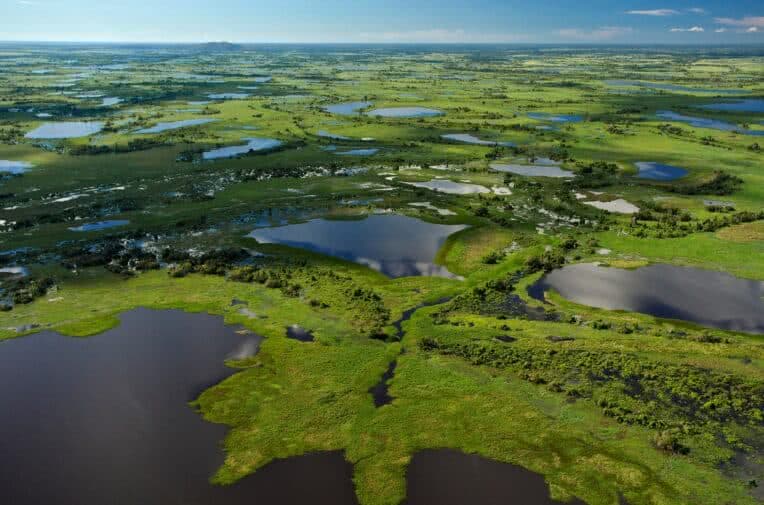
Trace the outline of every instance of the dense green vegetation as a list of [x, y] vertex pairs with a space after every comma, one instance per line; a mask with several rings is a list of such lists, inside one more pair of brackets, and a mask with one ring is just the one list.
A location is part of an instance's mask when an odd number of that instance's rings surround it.
[[[0, 171], [0, 340], [48, 328], [71, 336], [91, 336], [118, 323], [118, 313], [140, 306], [210, 312], [268, 337], [255, 357], [232, 364], [239, 372], [205, 392], [192, 404], [206, 419], [229, 426], [225, 464], [211, 479], [227, 485], [277, 459], [319, 450], [342, 450], [354, 466], [356, 491], [363, 505], [400, 503], [405, 497], [405, 466], [419, 449], [448, 447], [516, 464], [544, 475], [557, 499], [578, 497], [591, 504], [684, 504], [757, 503], [764, 495], [764, 343], [761, 336], [699, 327], [688, 322], [576, 305], [551, 291], [544, 304], [529, 297], [526, 289], [545, 273], [570, 263], [592, 262], [631, 269], [657, 262], [702, 267], [764, 282], [764, 160], [754, 136], [661, 120], [655, 114], [662, 109], [761, 129], [761, 113], [702, 110], [696, 106], [723, 101], [710, 89], [738, 89], [744, 98], [764, 98], [764, 58], [734, 49], [684, 50], [453, 48], [322, 49], [238, 47], [72, 48], [0, 46], [0, 159], [31, 164], [22, 174]], [[362, 265], [246, 237], [253, 229], [315, 219], [357, 219], [374, 214], [405, 214], [431, 223], [470, 225], [447, 239], [433, 261], [462, 278], [410, 277], [391, 279]], [[71, 139], [30, 139], [26, 133], [50, 121], [102, 121], [99, 134]], [[281, 140], [279, 147], [209, 161], [203, 152], [242, 144], [251, 136]], [[639, 161], [651, 161], [687, 168], [687, 176], [673, 181], [637, 178]], [[571, 177], [531, 177], [492, 170], [491, 164], [534, 164], [571, 171]], [[445, 114], [424, 118], [378, 118], [363, 113], [372, 107], [435, 107]], [[604, 81], [618, 78], [708, 88], [709, 92], [673, 92], [609, 85]], [[394, 359], [398, 363], [389, 387], [394, 402], [376, 409], [368, 392]], [[479, 185], [485, 191], [466, 194], [437, 192], [411, 185], [433, 180]], [[157, 133], [136, 133], [157, 123], [203, 118], [216, 121]], [[325, 106], [364, 99], [374, 104], [347, 116], [326, 112]], [[311, 330], [317, 340], [308, 344], [285, 338], [284, 328], [293, 323]], [[472, 145], [441, 137], [455, 132], [513, 145]], [[639, 208], [632, 214], [609, 212], [590, 205], [622, 200]], [[580, 115], [580, 123], [528, 118], [530, 112]], [[127, 221], [116, 227], [77, 232], [79, 225], [110, 220]], [[246, 92], [243, 99], [221, 100], [208, 94]], [[92, 94], [123, 99], [104, 108]], [[351, 154], [374, 147], [376, 154]]]

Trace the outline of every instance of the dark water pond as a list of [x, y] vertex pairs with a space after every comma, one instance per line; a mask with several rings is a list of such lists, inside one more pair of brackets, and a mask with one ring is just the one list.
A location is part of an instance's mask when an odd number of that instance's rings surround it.
[[[407, 471], [407, 494], [406, 505], [556, 505], [564, 503], [550, 499], [549, 487], [542, 476], [518, 466], [499, 462], [449, 449], [423, 450], [414, 455]], [[570, 505], [585, 505], [579, 499], [566, 503]]]
[[735, 124], [719, 120], [689, 116], [669, 111], [659, 111], [655, 114], [661, 119], [671, 121], [683, 122], [698, 128], [707, 128], [725, 131], [732, 131], [747, 135], [761, 136], [764, 135], [764, 130], [755, 130], [745, 129]]
[[235, 157], [252, 152], [261, 152], [271, 150], [281, 146], [282, 142], [276, 139], [252, 137], [241, 139], [247, 142], [246, 144], [219, 148], [204, 152], [201, 157], [205, 160], [210, 160]]
[[304, 328], [296, 324], [292, 324], [286, 328], [286, 337], [303, 342], [314, 342], [314, 336], [311, 331]]
[[392, 402], [393, 398], [389, 393], [389, 382], [393, 376], [397, 365], [397, 361], [392, 361], [377, 383], [369, 389], [369, 392], [372, 396], [373, 402], [377, 408]]
[[632, 270], [596, 266], [592, 264], [574, 264], [549, 273], [528, 290], [529, 294], [537, 299], [543, 300], [543, 293], [550, 288], [556, 291], [563, 297], [577, 303], [601, 308], [634, 311], [663, 318], [678, 319], [716, 328], [754, 333], [764, 333], [764, 282], [738, 278], [725, 273], [694, 268], [658, 264]]
[[303, 223], [279, 227], [256, 229], [248, 235], [262, 243], [273, 243], [302, 248], [365, 265], [390, 277], [427, 276], [456, 277], [444, 267], [433, 263], [434, 257], [449, 235], [465, 229], [466, 225], [448, 225], [434, 224], [406, 216], [390, 214], [386, 215], [373, 215], [361, 220], [336, 220], [316, 219]]
[[742, 112], [764, 113], [764, 99], [746, 99], [727, 102], [709, 104], [697, 106], [700, 108], [717, 111]]
[[55, 504], [60, 505], [228, 505], [313, 503], [334, 504], [356, 504], [351, 477], [352, 469], [340, 453], [322, 453], [276, 461], [230, 487], [210, 486], [208, 479], [223, 462], [222, 442], [227, 427], [208, 423], [186, 403], [207, 388], [235, 372], [223, 364], [227, 358], [244, 358], [257, 352], [261, 338], [252, 334], [243, 335], [224, 325], [221, 318], [200, 314], [139, 309], [121, 315], [121, 326], [94, 337], [79, 339], [46, 332], [0, 343], [0, 401], [4, 407], [0, 419], [0, 487], [4, 503], [19, 505]]
[[675, 166], [653, 162], [636, 162], [635, 165], [639, 171], [637, 175], [637, 178], [660, 181], [669, 181], [678, 179], [684, 177], [688, 174], [688, 170]]

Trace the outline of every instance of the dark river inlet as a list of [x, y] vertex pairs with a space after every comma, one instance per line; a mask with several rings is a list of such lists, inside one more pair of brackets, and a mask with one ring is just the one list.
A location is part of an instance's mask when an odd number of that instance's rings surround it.
[[223, 463], [222, 443], [227, 427], [206, 422], [187, 404], [207, 388], [235, 372], [223, 364], [227, 358], [243, 358], [258, 351], [260, 337], [253, 334], [243, 335], [224, 325], [221, 318], [202, 314], [138, 309], [121, 315], [122, 325], [91, 338], [73, 338], [45, 332], [0, 343], [0, 434], [0, 489], [4, 505], [232, 505], [314, 503], [330, 505], [356, 504], [351, 467], [340, 453], [320, 453], [276, 461], [229, 487], [212, 486], [208, 480]]
[[663, 318], [678, 319], [716, 328], [753, 333], [764, 333], [764, 282], [738, 278], [725, 273], [694, 268], [657, 264], [631, 270], [597, 266], [593, 264], [573, 264], [554, 271], [546, 275], [528, 290], [529, 294], [537, 299], [543, 300], [545, 291], [553, 289], [563, 297], [576, 303], [602, 308], [635, 311]]

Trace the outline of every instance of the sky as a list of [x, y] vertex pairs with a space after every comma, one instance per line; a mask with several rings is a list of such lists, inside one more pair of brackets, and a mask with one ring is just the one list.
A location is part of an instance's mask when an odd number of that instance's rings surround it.
[[528, 1], [504, 0], [164, 0], [0, 0], [0, 41], [201, 42], [213, 41], [305, 43], [518, 43], [689, 44], [764, 43], [764, 0], [538, 0]]

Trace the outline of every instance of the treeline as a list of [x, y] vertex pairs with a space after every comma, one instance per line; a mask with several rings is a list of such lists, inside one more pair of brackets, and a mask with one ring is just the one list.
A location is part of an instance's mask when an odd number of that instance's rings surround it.
[[682, 453], [688, 450], [681, 441], [684, 435], [707, 434], [743, 451], [752, 449], [730, 429], [732, 424], [760, 429], [764, 426], [764, 382], [729, 373], [722, 373], [687, 364], [671, 364], [628, 353], [544, 348], [528, 348], [484, 342], [448, 342], [434, 338], [425, 338], [418, 345], [424, 351], [461, 357], [474, 365], [482, 365], [514, 372], [521, 378], [572, 398], [583, 398], [593, 401], [605, 415], [625, 424], [644, 426], [656, 430], [655, 443], [661, 449]]

